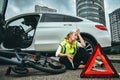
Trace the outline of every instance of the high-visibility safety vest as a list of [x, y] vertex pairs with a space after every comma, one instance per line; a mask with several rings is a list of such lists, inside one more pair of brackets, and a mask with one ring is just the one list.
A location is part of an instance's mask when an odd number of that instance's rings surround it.
[[60, 43], [60, 44], [62, 48], [61, 53], [66, 54], [68, 54], [72, 56], [73, 57], [74, 57], [77, 51], [77, 42], [75, 41], [72, 46], [71, 48], [69, 42], [65, 39], [64, 38], [63, 42]]

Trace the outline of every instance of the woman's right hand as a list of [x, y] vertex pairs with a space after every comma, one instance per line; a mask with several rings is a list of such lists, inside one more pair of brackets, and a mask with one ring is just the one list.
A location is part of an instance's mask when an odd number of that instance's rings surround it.
[[69, 60], [73, 60], [73, 57], [71, 55], [67, 54], [67, 57]]
[[78, 36], [80, 35], [80, 29], [78, 27], [76, 31]]

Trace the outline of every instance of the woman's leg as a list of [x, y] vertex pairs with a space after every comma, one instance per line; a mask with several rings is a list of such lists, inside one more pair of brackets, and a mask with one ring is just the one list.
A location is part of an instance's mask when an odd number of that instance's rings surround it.
[[60, 63], [61, 63], [65, 65], [67, 69], [73, 69], [72, 66], [72, 65], [68, 58], [66, 57], [60, 57], [60, 60], [59, 58]]
[[90, 56], [90, 55], [84, 48], [80, 48], [79, 47], [78, 52], [80, 55], [81, 60], [84, 62], [85, 65], [87, 63]]
[[73, 60], [75, 68], [77, 69], [77, 68], [82, 66], [80, 65], [82, 60], [84, 63], [85, 64], [86, 64], [90, 56], [90, 54], [83, 48], [78, 48], [76, 55], [75, 55]]

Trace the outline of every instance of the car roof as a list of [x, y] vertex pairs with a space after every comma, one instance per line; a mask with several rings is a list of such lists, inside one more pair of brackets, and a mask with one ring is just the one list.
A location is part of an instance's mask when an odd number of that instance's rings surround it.
[[7, 21], [8, 21], [17, 17], [30, 15], [39, 15], [41, 13], [22, 13], [24, 14], [20, 14], [12, 17], [6, 20]]
[[[80, 17], [71, 15], [58, 13], [38, 13], [35, 12], [31, 13], [25, 13], [17, 15], [11, 18], [22, 16], [30, 15], [34, 15], [47, 14], [58, 14], [68, 16], [70, 16], [82, 19], [87, 20], [87, 19]], [[10, 18], [6, 20], [12, 19]], [[89, 20], [88, 19], [88, 21], [89, 21]]]

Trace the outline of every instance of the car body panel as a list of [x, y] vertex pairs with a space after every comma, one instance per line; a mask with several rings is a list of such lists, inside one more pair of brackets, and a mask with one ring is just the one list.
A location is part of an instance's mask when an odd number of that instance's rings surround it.
[[[102, 47], [106, 47], [111, 46], [111, 40], [109, 32], [107, 31], [100, 30], [95, 27], [95, 25], [99, 25], [97, 24], [101, 25], [103, 24], [97, 23], [92, 23], [88, 21], [87, 23], [85, 20], [85, 23], [79, 24], [78, 22], [77, 26], [81, 25], [80, 26], [79, 28], [81, 29], [81, 33], [86, 33], [93, 36], [96, 40], [97, 40], [98, 44], [99, 42]], [[84, 28], [84, 26], [85, 26], [85, 27]], [[92, 29], [92, 30], [91, 31], [91, 29]]]
[[[64, 38], [67, 34], [68, 33], [73, 30], [76, 26], [76, 24], [72, 23], [63, 23], [65, 22], [61, 23], [57, 22], [53, 23], [43, 22], [44, 23], [39, 23], [38, 25], [38, 29], [36, 31], [35, 39], [36, 37], [35, 42], [35, 48], [38, 52], [38, 50], [42, 51], [41, 50], [43, 51], [46, 50], [45, 47], [49, 50], [56, 50], [56, 47], [58, 47], [58, 45]], [[72, 26], [65, 26], [65, 24], [72, 24]]]

